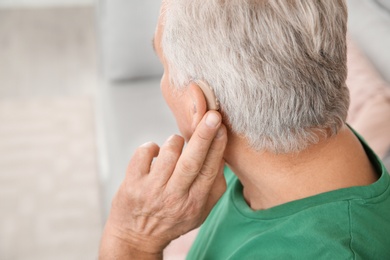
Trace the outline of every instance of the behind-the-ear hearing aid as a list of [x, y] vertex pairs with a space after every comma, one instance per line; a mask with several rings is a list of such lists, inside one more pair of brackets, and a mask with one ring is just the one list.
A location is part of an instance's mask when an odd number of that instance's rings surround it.
[[207, 109], [210, 110], [219, 110], [219, 102], [215, 95], [215, 94], [212, 88], [205, 82], [201, 80], [196, 80], [198, 81], [195, 81], [202, 91], [205, 97], [207, 104]]

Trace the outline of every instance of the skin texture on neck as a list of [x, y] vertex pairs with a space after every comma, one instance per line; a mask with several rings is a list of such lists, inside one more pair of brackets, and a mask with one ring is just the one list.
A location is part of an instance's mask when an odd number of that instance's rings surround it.
[[225, 152], [225, 161], [237, 176], [244, 187], [244, 197], [250, 207], [254, 210], [266, 209], [296, 200], [316, 195], [321, 193], [348, 187], [369, 185], [375, 182], [378, 178], [359, 140], [348, 127], [344, 126], [337, 135], [326, 139], [324, 137], [318, 144], [312, 145], [302, 152], [293, 154], [275, 154], [267, 152], [258, 152], [249, 148], [245, 139], [230, 133], [228, 146]]

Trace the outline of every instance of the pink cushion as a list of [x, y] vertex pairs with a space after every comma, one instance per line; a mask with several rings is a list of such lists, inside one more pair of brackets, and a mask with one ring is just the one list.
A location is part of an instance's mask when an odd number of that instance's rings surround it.
[[200, 230], [196, 229], [190, 232], [171, 242], [169, 246], [164, 250], [164, 259], [175, 260], [180, 260], [185, 259], [188, 252], [199, 231]]
[[364, 137], [373, 150], [381, 157], [385, 156], [390, 147], [390, 87], [381, 77], [354, 43], [350, 39], [348, 47], [348, 70], [349, 70], [347, 83], [350, 90], [351, 98], [351, 103], [347, 122]]

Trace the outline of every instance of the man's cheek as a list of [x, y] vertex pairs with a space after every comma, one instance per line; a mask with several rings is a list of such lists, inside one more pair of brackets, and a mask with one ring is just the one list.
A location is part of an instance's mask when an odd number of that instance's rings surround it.
[[189, 141], [193, 134], [195, 129], [192, 129], [191, 124], [178, 119], [177, 117], [176, 119], [177, 125], [181, 134], [187, 143]]

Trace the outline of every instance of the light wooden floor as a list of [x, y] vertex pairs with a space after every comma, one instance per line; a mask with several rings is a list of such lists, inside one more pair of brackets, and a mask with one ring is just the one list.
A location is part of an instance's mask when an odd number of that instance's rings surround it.
[[9, 260], [40, 259], [96, 259], [102, 224], [99, 186], [97, 172], [95, 129], [95, 96], [97, 85], [96, 47], [94, 25], [94, 11], [92, 7], [77, 8], [37, 9], [0, 9], [0, 259]]

